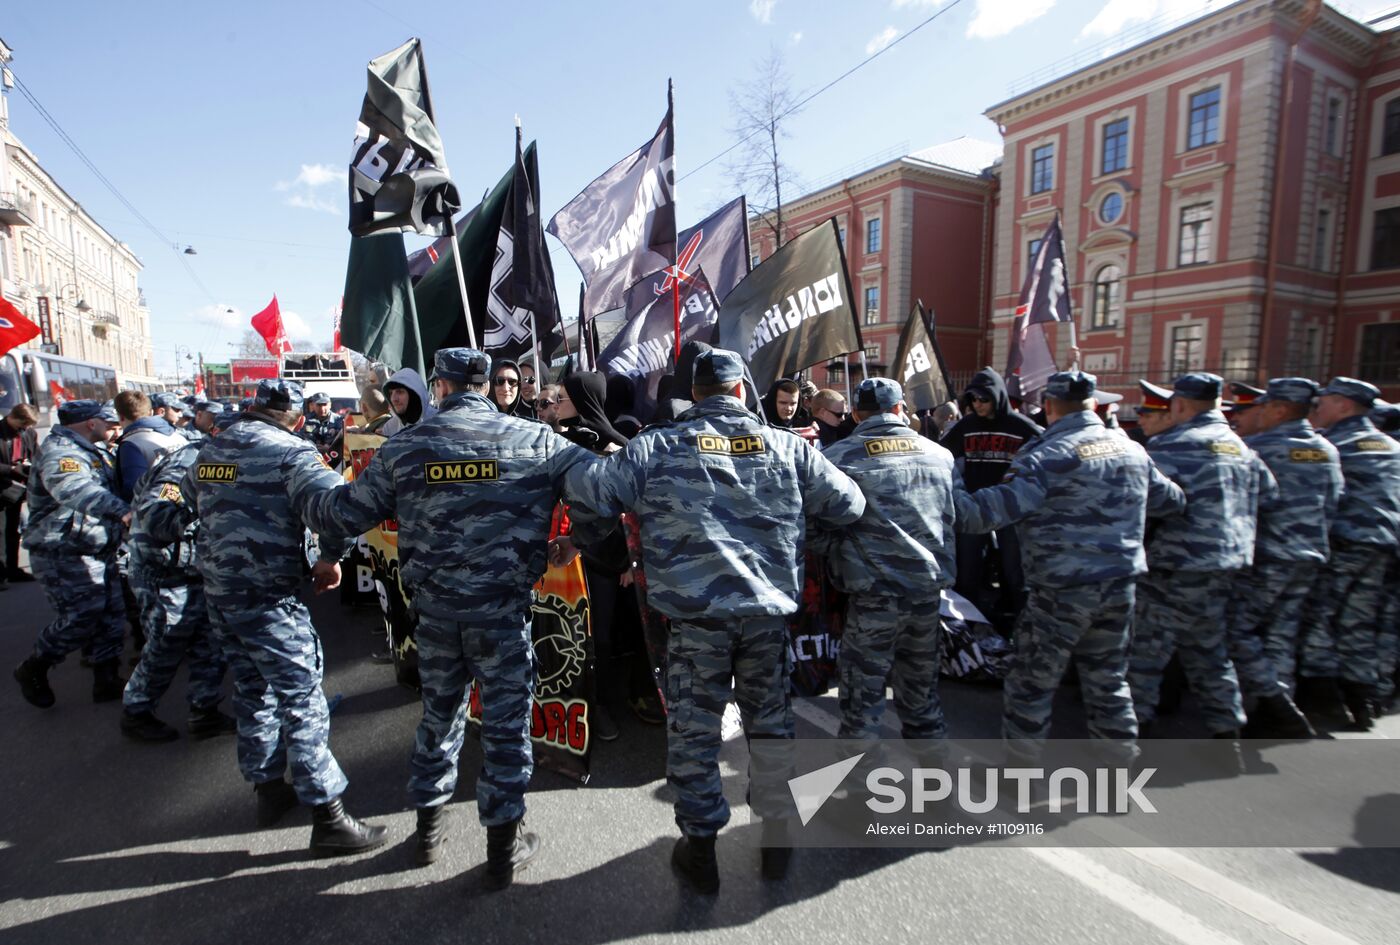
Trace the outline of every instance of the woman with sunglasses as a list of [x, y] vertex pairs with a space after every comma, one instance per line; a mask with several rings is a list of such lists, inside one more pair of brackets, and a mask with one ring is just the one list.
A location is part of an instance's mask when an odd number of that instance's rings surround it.
[[526, 419], [537, 419], [536, 413], [533, 407], [524, 401], [521, 395], [521, 384], [522, 372], [517, 362], [506, 358], [493, 363], [489, 396], [502, 413]]

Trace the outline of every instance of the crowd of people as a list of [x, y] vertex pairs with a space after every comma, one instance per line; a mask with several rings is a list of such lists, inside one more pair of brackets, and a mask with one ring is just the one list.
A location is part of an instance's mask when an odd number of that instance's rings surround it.
[[[531, 759], [531, 589], [548, 564], [584, 559], [598, 678], [588, 723], [599, 739], [617, 738], [616, 710], [668, 726], [667, 772], [681, 834], [671, 862], [692, 889], [718, 890], [715, 838], [730, 816], [718, 769], [722, 719], [732, 701], [751, 740], [793, 737], [789, 622], [802, 603], [804, 562], [814, 555], [847, 602], [838, 666], [841, 738], [874, 741], [891, 686], [902, 734], [942, 758], [940, 595], [954, 588], [1015, 629], [1001, 730], [1012, 755], [1034, 761], [1048, 736], [1053, 699], [1068, 671], [1077, 671], [1091, 738], [1110, 761], [1132, 765], [1163, 704], [1162, 682], [1175, 656], [1212, 737], [1232, 741], [1313, 736], [1315, 721], [1367, 729], [1395, 697], [1400, 460], [1392, 419], [1375, 386], [1353, 379], [1275, 378], [1261, 391], [1204, 373], [1187, 373], [1163, 388], [1144, 381], [1139, 427], [1125, 432], [1115, 420], [1117, 398], [1078, 369], [1052, 375], [1036, 419], [1016, 410], [997, 371], [979, 371], [959, 400], [914, 415], [897, 381], [868, 377], [847, 395], [784, 378], [759, 399], [737, 354], [692, 342], [659, 387], [652, 417], [628, 379], [580, 371], [540, 386], [533, 366], [458, 347], [437, 352], [430, 381], [408, 368], [363, 395], [361, 431], [386, 436], [370, 464], [348, 483], [334, 469], [344, 424], [291, 381], [265, 381], [238, 410], [124, 392], [111, 404], [69, 401], [42, 445], [20, 442], [33, 417], [6, 417], [10, 481], [27, 481], [26, 549], [55, 614], [14, 676], [29, 703], [51, 707], [50, 669], [85, 647], [96, 701], [123, 699], [122, 732], [144, 742], [178, 737], [155, 713], [182, 659], [189, 660], [189, 733], [201, 738], [236, 731], [240, 772], [254, 787], [258, 825], [271, 826], [298, 803], [313, 808], [312, 852], [352, 854], [384, 844], [386, 829], [355, 820], [341, 802], [348, 781], [330, 749], [320, 641], [302, 601], [305, 529], [320, 539], [310, 578], [318, 593], [339, 585], [341, 561], [359, 534], [395, 518], [401, 582], [413, 601], [423, 710], [410, 765], [418, 863], [436, 862], [450, 833], [445, 810], [455, 791], [469, 684], [480, 686], [482, 765], [475, 796], [487, 837], [486, 885], [499, 890], [539, 851], [539, 837], [522, 826]], [[790, 862], [791, 800], [756, 791], [749, 802], [763, 822], [762, 875], [781, 880]], [[664, 706], [638, 647], [637, 575], [645, 574], [647, 606], [670, 621]], [[146, 638], [130, 681], [118, 675], [124, 620], [123, 570]], [[233, 717], [219, 710], [224, 675], [233, 676]], [[641, 531], [637, 555], [620, 523], [630, 515]], [[551, 528], [563, 501], [571, 528]]]

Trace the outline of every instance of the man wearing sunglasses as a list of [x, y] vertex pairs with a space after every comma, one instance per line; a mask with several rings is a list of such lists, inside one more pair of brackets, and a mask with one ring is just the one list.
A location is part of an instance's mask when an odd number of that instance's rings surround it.
[[824, 450], [850, 435], [856, 424], [850, 413], [844, 395], [832, 389], [823, 389], [817, 391], [811, 398], [809, 407], [817, 428], [817, 434], [820, 448]]
[[[999, 373], [988, 366], [974, 376], [960, 400], [964, 416], [950, 428], [941, 442], [957, 460], [965, 487], [969, 493], [1001, 483], [1015, 456], [1029, 440], [1043, 432], [1039, 426], [1011, 406], [1005, 382]], [[999, 626], [1009, 629], [1024, 602], [1024, 582], [1014, 528], [1004, 528], [988, 534], [962, 534], [958, 535], [956, 591], [970, 600]], [[988, 586], [984, 562], [990, 554], [998, 555], [1002, 573], [999, 591]]]

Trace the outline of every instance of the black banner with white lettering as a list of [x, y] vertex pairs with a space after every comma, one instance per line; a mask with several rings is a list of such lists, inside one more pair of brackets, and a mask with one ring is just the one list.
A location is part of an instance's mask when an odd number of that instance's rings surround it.
[[[627, 296], [628, 312], [635, 311], [598, 357], [598, 367], [607, 374], [630, 377], [634, 386], [633, 415], [648, 420], [654, 413], [660, 378], [673, 364], [675, 345], [672, 288], [660, 295], [652, 294], [652, 280], [645, 280], [630, 289]], [[691, 278], [682, 288], [681, 319], [681, 344], [693, 340], [709, 341], [717, 316], [717, 306], [703, 270], [694, 269]]]
[[722, 303], [719, 316], [719, 346], [739, 352], [747, 360], [759, 392], [766, 391], [776, 379], [863, 348], [860, 330], [851, 296], [851, 289], [835, 217], [787, 243], [750, 273]]
[[676, 246], [676, 222], [674, 200], [674, 138], [670, 108], [653, 138], [605, 172], [552, 217], [546, 229], [563, 243], [578, 265], [586, 284], [585, 314], [590, 316], [622, 306], [626, 289], [647, 276], [672, 264]]
[[934, 408], [955, 398], [936, 339], [931, 316], [926, 316], [920, 303], [916, 302], [910, 313], [900, 337], [895, 357], [892, 363], [896, 378], [902, 385], [907, 408], [916, 411]]
[[443, 145], [435, 125], [420, 41], [416, 38], [368, 63], [368, 86], [357, 127], [349, 170], [350, 232], [358, 237], [388, 230], [410, 231], [440, 236], [448, 231], [449, 217], [461, 206], [457, 190], [449, 178]]
[[720, 304], [749, 272], [750, 246], [748, 236], [746, 199], [741, 195], [695, 225], [679, 233], [677, 239], [677, 261], [675, 267], [669, 266], [653, 274], [628, 290], [626, 308], [629, 318], [638, 313], [645, 304], [646, 289], [655, 297], [669, 291], [679, 268], [681, 281], [685, 281], [698, 270], [703, 270], [709, 282], [710, 293]]
[[539, 188], [536, 143], [522, 153], [517, 134], [515, 168], [509, 196], [504, 205], [486, 300], [485, 330], [482, 335], [482, 348], [494, 357], [518, 361], [530, 355], [533, 348], [531, 321], [539, 338], [547, 338], [559, 320], [553, 273], [543, 241], [543, 234], [536, 196]]

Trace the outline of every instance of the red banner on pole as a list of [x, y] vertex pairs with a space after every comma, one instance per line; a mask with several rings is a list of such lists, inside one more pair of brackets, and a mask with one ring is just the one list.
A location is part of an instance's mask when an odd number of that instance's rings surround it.
[[276, 296], [274, 295], [269, 305], [251, 318], [251, 326], [263, 338], [270, 353], [278, 358], [293, 349], [286, 336]]
[[41, 328], [26, 317], [12, 304], [0, 298], [0, 355], [41, 334]]

